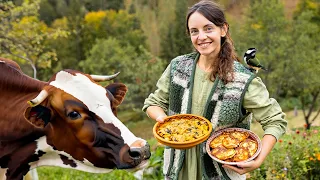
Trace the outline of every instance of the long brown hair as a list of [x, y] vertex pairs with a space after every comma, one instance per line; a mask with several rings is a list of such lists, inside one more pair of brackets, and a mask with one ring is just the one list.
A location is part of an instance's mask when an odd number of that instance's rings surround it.
[[227, 83], [233, 80], [233, 65], [235, 60], [240, 61], [236, 54], [234, 47], [233, 42], [230, 36], [229, 30], [229, 26], [226, 20], [224, 13], [217, 3], [207, 0], [202, 0], [189, 8], [186, 18], [186, 26], [188, 34], [190, 34], [189, 29], [188, 22], [189, 18], [193, 13], [197, 12], [201, 14], [206, 18], [217, 26], [221, 28], [225, 25], [227, 26], [227, 31], [225, 37], [221, 37], [221, 49], [218, 56], [217, 60], [212, 64], [212, 72], [210, 76], [211, 81], [216, 78], [217, 74], [221, 80], [225, 83]]

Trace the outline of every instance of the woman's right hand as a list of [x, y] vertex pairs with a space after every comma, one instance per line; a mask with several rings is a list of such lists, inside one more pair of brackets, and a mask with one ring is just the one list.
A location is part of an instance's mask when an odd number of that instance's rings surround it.
[[164, 122], [165, 117], [167, 117], [167, 115], [159, 115], [156, 119], [157, 122], [162, 123]]
[[164, 118], [167, 117], [166, 113], [164, 111], [161, 107], [155, 106], [149, 106], [146, 111], [147, 115], [152, 119], [156, 120], [158, 122], [162, 123], [164, 122]]

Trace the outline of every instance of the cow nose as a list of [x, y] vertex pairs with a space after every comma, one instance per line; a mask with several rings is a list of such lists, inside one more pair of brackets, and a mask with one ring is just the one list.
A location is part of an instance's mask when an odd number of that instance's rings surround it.
[[141, 166], [145, 165], [147, 161], [146, 160], [150, 158], [151, 155], [150, 150], [150, 146], [147, 142], [143, 140], [138, 140], [141, 142], [137, 143], [133, 143], [130, 147], [126, 146], [123, 147], [121, 151], [120, 149], [120, 164], [117, 164], [117, 168], [120, 169], [127, 169], [136, 167], [140, 168]]
[[151, 155], [150, 150], [150, 145], [146, 142], [144, 146], [140, 147], [131, 147], [129, 151], [129, 155], [134, 159], [137, 160], [141, 160], [139, 161], [149, 159]]

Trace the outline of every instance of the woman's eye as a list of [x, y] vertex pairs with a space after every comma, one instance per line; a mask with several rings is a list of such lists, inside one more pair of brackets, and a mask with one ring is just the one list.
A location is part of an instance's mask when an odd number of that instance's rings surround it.
[[81, 116], [78, 112], [74, 111], [73, 111], [69, 113], [68, 116], [69, 118], [73, 120], [81, 118]]
[[208, 27], [204, 30], [207, 32], [210, 32], [214, 29], [212, 27]]
[[193, 35], [195, 35], [199, 32], [196, 30], [190, 30], [190, 34]]

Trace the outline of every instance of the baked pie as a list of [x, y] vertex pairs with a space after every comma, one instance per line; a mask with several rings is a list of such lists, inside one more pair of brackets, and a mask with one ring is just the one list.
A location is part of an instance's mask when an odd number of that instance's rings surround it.
[[192, 118], [189, 119], [187, 118], [183, 119], [170, 119], [170, 121], [166, 121], [160, 125], [156, 132], [159, 136], [168, 141], [179, 142], [186, 142], [198, 139], [201, 137], [205, 135], [209, 132], [209, 126], [206, 121], [200, 120], [202, 119]]
[[211, 152], [210, 150], [211, 155], [212, 155], [221, 160], [228, 162], [238, 162], [246, 160], [253, 156], [256, 152], [258, 148], [258, 142], [251, 138], [249, 132], [233, 130], [235, 131], [224, 132], [219, 135], [212, 140], [209, 145]]

